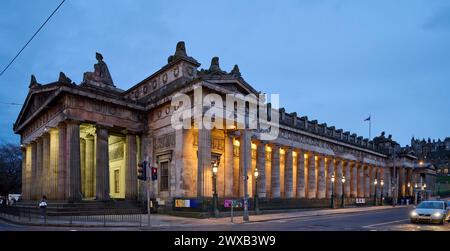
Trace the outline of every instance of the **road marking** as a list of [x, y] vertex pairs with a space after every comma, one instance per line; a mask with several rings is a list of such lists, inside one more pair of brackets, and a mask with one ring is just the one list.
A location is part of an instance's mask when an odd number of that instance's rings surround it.
[[409, 221], [409, 219], [404, 219], [402, 220], [398, 220], [394, 221], [386, 222], [375, 224], [364, 226], [362, 227], [365, 228], [369, 228], [377, 226], [386, 225], [387, 225], [400, 222]]

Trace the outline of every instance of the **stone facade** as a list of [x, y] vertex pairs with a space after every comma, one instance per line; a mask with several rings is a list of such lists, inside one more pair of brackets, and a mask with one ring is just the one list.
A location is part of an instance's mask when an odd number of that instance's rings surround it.
[[[27, 98], [14, 126], [15, 133], [20, 134], [25, 157], [23, 164], [23, 196], [29, 200], [36, 200], [45, 194], [50, 200], [75, 201], [86, 199], [108, 200], [114, 198], [133, 200], [145, 198], [143, 184], [137, 181], [137, 163], [148, 157], [152, 165], [157, 166], [159, 174], [158, 180], [153, 182], [151, 194], [162, 205], [171, 205], [174, 198], [203, 198], [213, 196], [213, 164], [217, 164], [217, 191], [220, 198], [242, 197], [245, 190], [251, 198], [257, 190], [259, 198], [276, 199], [328, 199], [333, 194], [350, 198], [370, 197], [377, 191], [385, 197], [399, 197], [409, 195], [405, 185], [411, 179], [417, 160], [413, 155], [401, 152], [397, 143], [383, 135], [370, 140], [328, 125], [279, 109], [280, 121], [280, 133], [277, 139], [270, 141], [261, 140], [259, 130], [215, 129], [174, 129], [171, 124], [171, 117], [178, 107], [171, 104], [172, 97], [178, 92], [192, 96], [195, 88], [202, 87], [203, 96], [213, 93], [222, 96], [230, 93], [255, 94], [259, 93], [243, 79], [237, 64], [229, 74], [220, 68], [219, 58], [213, 58], [210, 68], [198, 70], [200, 64], [193, 58], [187, 55], [184, 43], [180, 42], [165, 66], [144, 80], [125, 91], [115, 86], [102, 55], [97, 53], [97, 61], [92, 72], [85, 73], [82, 84], [75, 84], [62, 73], [56, 83], [40, 84], [33, 75]], [[384, 180], [384, 187], [379, 183], [374, 185], [374, 179]], [[257, 181], [253, 174], [256, 168], [260, 174]], [[331, 176], [336, 176], [335, 184], [331, 184]], [[346, 184], [340, 184], [345, 176]]]

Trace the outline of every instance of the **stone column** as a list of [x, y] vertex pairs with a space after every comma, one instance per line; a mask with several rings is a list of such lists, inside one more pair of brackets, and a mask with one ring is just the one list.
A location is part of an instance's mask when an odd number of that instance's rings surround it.
[[[227, 197], [231, 197], [233, 196], [234, 186], [234, 161], [233, 150], [234, 152], [233, 137], [227, 133], [225, 135], [225, 154], [224, 159], [225, 163], [224, 168], [225, 166], [225, 196]], [[260, 174], [261, 174], [261, 170], [258, 168], [260, 170]]]
[[28, 196], [27, 183], [28, 185], [27, 176], [27, 163], [26, 165], [27, 155], [26, 149], [25, 147], [21, 147], [22, 161], [22, 165], [21, 186], [21, 190], [22, 196], [24, 200], [28, 200], [29, 199]]
[[[370, 170], [370, 196], [373, 197], [375, 193], [375, 186], [374, 182], [376, 177], [377, 170], [376, 172], [376, 166], [372, 166]], [[378, 180], [377, 181], [378, 183]]]
[[384, 168], [385, 182], [385, 186], [384, 191], [387, 197], [391, 197], [392, 195], [392, 182], [393, 182], [391, 174], [391, 169], [390, 167], [386, 167]]
[[81, 178], [81, 189], [83, 197], [87, 197], [86, 194], [86, 143], [85, 139], [81, 138], [80, 139], [80, 160]]
[[327, 174], [326, 176], [327, 192], [326, 196], [327, 198], [331, 198], [332, 190], [335, 184], [332, 185], [332, 183], [331, 178], [334, 173], [334, 162], [332, 157], [327, 157], [326, 160], [326, 170]]
[[68, 190], [67, 197], [69, 201], [79, 201], [82, 199], [81, 188], [81, 179], [80, 146], [80, 129], [79, 122], [75, 121], [67, 121], [67, 153], [68, 187], [67, 185]]
[[308, 199], [317, 198], [317, 185], [316, 166], [316, 159], [314, 154], [309, 154], [308, 157], [308, 189], [307, 187], [308, 193]]
[[96, 153], [96, 194], [97, 200], [103, 201], [110, 199], [110, 189], [109, 168], [109, 152], [108, 150], [109, 146], [108, 142], [109, 134], [107, 129], [99, 126], [97, 126], [96, 131], [97, 138]]
[[57, 181], [57, 198], [58, 200], [62, 200], [66, 199], [67, 167], [67, 141], [66, 143], [67, 133], [66, 134], [67, 129], [65, 123], [60, 123], [58, 126], [58, 158]]
[[43, 169], [43, 140], [42, 138], [38, 138], [36, 144], [36, 167], [37, 171], [36, 182], [36, 199], [40, 199], [44, 195], [43, 192], [43, 174], [44, 176]]
[[401, 196], [404, 197], [406, 196], [406, 167], [403, 166], [398, 169], [402, 170], [400, 172], [401, 175], [400, 176], [401, 182], [400, 180], [401, 186]]
[[291, 148], [287, 148], [285, 151], [285, 172], [284, 185], [285, 198], [292, 199], [294, 194], [293, 189], [293, 153]]
[[368, 165], [364, 164], [364, 197], [369, 198], [370, 196], [370, 167]]
[[344, 185], [344, 193], [346, 198], [350, 198], [351, 196], [351, 182], [352, 184], [351, 169], [350, 171], [351, 166], [349, 162], [350, 161], [346, 161], [344, 162], [343, 163], [343, 170], [346, 180], [345, 184]]
[[408, 168], [407, 171], [407, 181], [410, 185], [410, 187], [409, 187], [407, 192], [407, 196], [412, 196], [413, 194], [413, 189], [414, 185], [412, 179], [413, 174], [412, 171], [413, 171], [412, 168]]
[[31, 174], [30, 191], [31, 199], [33, 200], [37, 200], [39, 199], [38, 186], [37, 178], [38, 174], [37, 165], [37, 142], [35, 141], [34, 140], [31, 144]]
[[325, 161], [325, 156], [319, 156], [318, 163], [318, 187], [317, 198], [320, 199], [326, 198], [326, 188]]
[[364, 197], [364, 166], [360, 163], [356, 162], [358, 163], [355, 163], [355, 166], [357, 170], [357, 176], [358, 174], [357, 181], [357, 197], [361, 197], [360, 198]]
[[126, 134], [126, 151], [125, 178], [126, 182], [125, 193], [125, 198], [131, 200], [137, 200], [137, 146], [136, 135], [132, 134]]
[[336, 193], [337, 198], [341, 198], [342, 195], [344, 191], [343, 192], [342, 177], [344, 176], [343, 169], [343, 164], [341, 159], [335, 159], [335, 169], [336, 173], [335, 178], [335, 185]]
[[358, 185], [357, 179], [358, 181], [357, 165], [354, 163], [349, 163], [349, 165], [351, 172], [351, 197], [354, 198], [358, 197], [358, 190], [357, 183]]
[[266, 146], [263, 142], [259, 142], [257, 146], [257, 161], [256, 166], [259, 172], [258, 183], [257, 190], [258, 188], [258, 195], [261, 199], [266, 197], [266, 161]]
[[43, 145], [42, 154], [42, 165], [43, 169], [42, 186], [42, 194], [46, 196], [49, 200], [52, 196], [50, 195], [52, 191], [49, 186], [50, 180], [50, 135], [49, 133], [45, 133], [42, 138]]
[[241, 130], [242, 133], [240, 147], [240, 157], [241, 159], [240, 164], [241, 164], [240, 168], [242, 172], [242, 176], [240, 177], [243, 182], [243, 194], [245, 198], [248, 198], [251, 193], [253, 192], [251, 190], [253, 182], [252, 176], [253, 178], [252, 169], [252, 151], [251, 134], [249, 130]]
[[381, 181], [383, 178], [382, 173], [382, 169], [379, 167], [375, 168], [377, 169], [377, 176], [376, 174], [378, 182], [376, 189], [377, 198], [381, 199]]
[[59, 152], [58, 154], [59, 146], [59, 134], [57, 129], [51, 129], [50, 132], [50, 153], [49, 166], [50, 170], [49, 179], [49, 187], [50, 191], [49, 198], [53, 200], [54, 199], [58, 199], [58, 164]]
[[95, 168], [94, 170], [95, 164], [95, 151], [94, 138], [91, 134], [86, 137], [86, 175], [85, 173], [86, 180], [85, 185], [86, 183], [86, 198], [90, 198], [95, 196], [94, 182]]
[[197, 177], [197, 198], [202, 198], [206, 195], [205, 186], [206, 181], [205, 178], [206, 171], [210, 168], [211, 164], [211, 130], [203, 128], [198, 130], [198, 154]]
[[305, 162], [304, 153], [303, 151], [299, 151], [297, 155], [297, 198], [304, 198], [306, 197], [305, 190], [306, 189], [305, 184]]
[[271, 197], [274, 198], [280, 198], [281, 194], [280, 183], [280, 147], [277, 145], [273, 145], [272, 148], [271, 172]]

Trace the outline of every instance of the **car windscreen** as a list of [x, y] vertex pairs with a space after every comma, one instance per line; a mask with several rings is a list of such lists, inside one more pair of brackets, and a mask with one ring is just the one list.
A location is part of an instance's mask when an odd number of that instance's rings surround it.
[[420, 203], [417, 207], [417, 208], [426, 209], [442, 209], [443, 207], [443, 203], [441, 202], [424, 202]]

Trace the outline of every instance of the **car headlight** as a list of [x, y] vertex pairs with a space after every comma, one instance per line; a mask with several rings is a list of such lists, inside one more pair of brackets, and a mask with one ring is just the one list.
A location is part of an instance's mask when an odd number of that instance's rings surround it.
[[412, 211], [411, 214], [412, 218], [413, 217], [419, 216], [418, 215], [416, 211]]
[[432, 215], [435, 217], [440, 217], [443, 215], [439, 212], [437, 212]]

